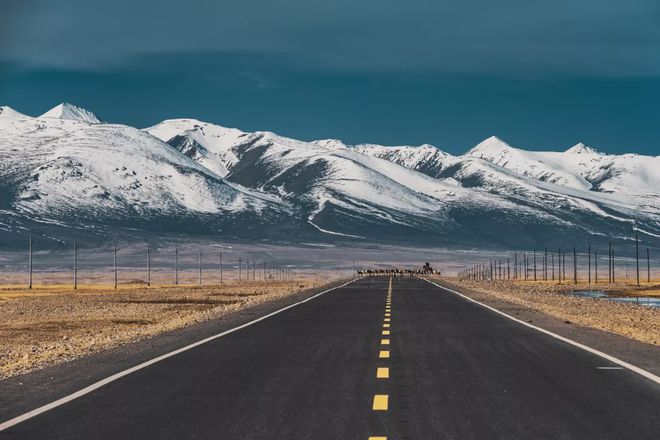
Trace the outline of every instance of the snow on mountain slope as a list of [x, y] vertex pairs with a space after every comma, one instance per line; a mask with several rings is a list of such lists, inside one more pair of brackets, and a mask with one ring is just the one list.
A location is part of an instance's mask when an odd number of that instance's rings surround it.
[[162, 140], [216, 173], [223, 177], [227, 175], [229, 171], [238, 161], [235, 150], [242, 142], [247, 141], [248, 134], [236, 129], [222, 127], [193, 119], [173, 119], [164, 121], [152, 127], [145, 129], [145, 131]]
[[69, 103], [61, 103], [40, 116], [39, 118], [55, 118], [68, 120], [81, 121], [94, 124], [102, 122], [93, 113], [87, 110]]
[[[222, 149], [234, 152], [236, 160], [227, 176], [228, 180], [261, 191], [273, 193], [301, 206], [309, 221], [321, 231], [334, 234], [355, 235], [363, 234], [346, 217], [365, 221], [403, 225], [413, 228], [449, 227], [457, 221], [455, 212], [492, 213], [510, 218], [511, 223], [537, 222], [596, 230], [611, 227], [604, 224], [614, 221], [629, 229], [633, 218], [651, 223], [651, 229], [657, 229], [654, 222], [660, 217], [659, 209], [651, 209], [645, 213], [637, 212], [642, 201], [589, 191], [590, 182], [562, 169], [558, 160], [552, 161], [545, 159], [544, 166], [555, 170], [547, 182], [506, 168], [476, 156], [478, 149], [465, 156], [451, 156], [430, 145], [418, 147], [386, 147], [375, 145], [350, 146], [335, 140], [305, 142], [280, 136], [269, 132], [237, 133]], [[495, 147], [505, 151], [511, 150], [519, 160], [527, 156], [494, 138], [479, 147], [492, 153]], [[462, 226], [476, 219], [461, 218]], [[341, 216], [326, 214], [340, 209]], [[168, 132], [162, 137], [177, 136], [176, 132]], [[582, 220], [591, 217], [597, 220], [588, 222]], [[216, 127], [221, 133], [228, 129]], [[540, 167], [534, 162], [527, 165]]]
[[501, 167], [534, 179], [576, 189], [598, 192], [607, 192], [634, 195], [660, 195], [660, 157], [643, 156], [634, 154], [616, 155], [607, 155], [580, 143], [563, 152], [535, 152], [514, 148], [494, 136], [480, 143], [465, 155], [484, 159]]
[[497, 137], [493, 136], [478, 144], [464, 155], [468, 156], [482, 158], [504, 168], [534, 179], [580, 190], [588, 190], [592, 189], [592, 184], [574, 171], [574, 166], [567, 167], [566, 161], [560, 153], [531, 152], [514, 148]]
[[[175, 142], [182, 133], [186, 134], [203, 126], [205, 133], [232, 133], [221, 137], [224, 143], [214, 146], [214, 152], [232, 153], [237, 160], [228, 167], [220, 155], [195, 155], [194, 158], [210, 168], [214, 168], [209, 160], [220, 160], [223, 166], [230, 169], [226, 179], [253, 189], [278, 195], [297, 205], [309, 222], [323, 233], [353, 235], [345, 230], [356, 226], [343, 224], [342, 230], [337, 230], [337, 224], [328, 220], [329, 212], [340, 210], [344, 217], [352, 217], [348, 223], [365, 221], [397, 224], [403, 226], [409, 226], [431, 220], [435, 222], [449, 221], [442, 211], [445, 201], [463, 196], [460, 188], [428, 177], [387, 161], [362, 154], [338, 141], [332, 140], [305, 142], [267, 132], [245, 133], [198, 122], [182, 124], [166, 121], [147, 130], [162, 138], [170, 138], [170, 143]], [[479, 195], [472, 195], [475, 200], [479, 200]], [[172, 131], [173, 127], [184, 132]]]
[[192, 119], [170, 119], [143, 130], [116, 124], [92, 123], [91, 112], [72, 106], [60, 106], [48, 116], [31, 118], [3, 106], [0, 112], [0, 236], [5, 230], [30, 229], [30, 221], [51, 222], [59, 227], [113, 225], [168, 231], [228, 232], [244, 238], [278, 240], [361, 240], [478, 245], [507, 242], [515, 235], [517, 243], [542, 243], [585, 237], [616, 235], [627, 240], [634, 228], [650, 236], [660, 235], [660, 212], [657, 157], [605, 155], [581, 143], [565, 152], [529, 152], [512, 147], [495, 137], [489, 138], [462, 156], [452, 156], [430, 145], [387, 147], [371, 144], [353, 146], [334, 139], [306, 142], [267, 132], [250, 133]]
[[[548, 212], [554, 211], [557, 218], [561, 217], [561, 210], [581, 211], [601, 217], [610, 217], [629, 222], [631, 218], [651, 218], [651, 222], [660, 217], [660, 192], [652, 186], [653, 174], [645, 170], [629, 171], [607, 181], [607, 185], [611, 188], [616, 179], [630, 178], [627, 184], [620, 184], [616, 191], [593, 191], [592, 182], [596, 182], [605, 167], [593, 166], [592, 160], [606, 157], [614, 162], [621, 161], [630, 164], [630, 159], [625, 156], [606, 156], [582, 144], [578, 144], [567, 152], [529, 152], [513, 148], [498, 138], [490, 137], [462, 156], [452, 156], [443, 153], [426, 156], [416, 153], [417, 147], [400, 147], [390, 153], [386, 151], [387, 147], [377, 147], [360, 150], [366, 154], [377, 155], [418, 170], [446, 182], [454, 182], [465, 187], [482, 189], [519, 204]], [[647, 189], [637, 194], [631, 194], [628, 188], [641, 188]], [[399, 160], [402, 156], [420, 159], [408, 161]], [[651, 164], [655, 158], [647, 158]], [[586, 170], [595, 170], [591, 175]], [[621, 164], [617, 167], [621, 169], [625, 166]]]
[[274, 196], [259, 197], [226, 183], [218, 176], [149, 134], [128, 126], [109, 124], [92, 124], [76, 120], [49, 118], [0, 118], [0, 193], [4, 194], [5, 204], [21, 212], [56, 217], [70, 215], [89, 218], [130, 218], [253, 211], [259, 211], [273, 204]]
[[19, 112], [10, 107], [6, 106], [0, 106], [0, 118], [20, 118], [25, 119], [30, 118], [30, 117]]
[[362, 144], [354, 147], [356, 151], [366, 155], [381, 158], [405, 167], [409, 169], [421, 172], [432, 177], [437, 177], [442, 170], [447, 160], [454, 157], [429, 144], [425, 144], [417, 147], [407, 146], [383, 146], [372, 144]]

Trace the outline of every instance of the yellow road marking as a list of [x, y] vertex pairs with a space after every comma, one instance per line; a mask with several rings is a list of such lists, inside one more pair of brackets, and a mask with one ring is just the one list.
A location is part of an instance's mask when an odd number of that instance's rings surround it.
[[387, 312], [383, 315], [386, 317], [390, 317], [391, 315], [391, 313]]
[[385, 359], [383, 358], [389, 358], [390, 356], [390, 351], [388, 350], [381, 350], [379, 353], [379, 358]]
[[384, 379], [389, 378], [389, 368], [387, 367], [380, 367], [378, 368], [377, 369], [377, 373], [376, 377], [379, 379]]
[[382, 332], [382, 336], [383, 335], [385, 336], [390, 335], [390, 330], [383, 330]]
[[384, 318], [384, 322], [390, 322], [390, 318]]
[[390, 326], [390, 324], [388, 323], [384, 323], [383, 326], [383, 328], [389, 328]]
[[390, 339], [381, 339], [381, 345], [390, 345]]
[[388, 395], [375, 395], [373, 401], [373, 410], [376, 411], [384, 411], [388, 410]]
[[370, 440], [387, 440], [387, 437], [381, 436], [371, 436], [367, 439]]

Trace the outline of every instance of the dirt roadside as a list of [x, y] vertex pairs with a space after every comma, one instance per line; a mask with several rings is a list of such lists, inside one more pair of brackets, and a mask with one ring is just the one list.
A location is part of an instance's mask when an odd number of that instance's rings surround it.
[[0, 378], [6, 378], [48, 366], [62, 363], [106, 349], [152, 337], [159, 334], [241, 311], [259, 304], [291, 296], [326, 283], [326, 279], [296, 281], [234, 282], [213, 286], [199, 286], [123, 287], [117, 290], [96, 286], [75, 290], [65, 288], [30, 291], [13, 289], [0, 289]]

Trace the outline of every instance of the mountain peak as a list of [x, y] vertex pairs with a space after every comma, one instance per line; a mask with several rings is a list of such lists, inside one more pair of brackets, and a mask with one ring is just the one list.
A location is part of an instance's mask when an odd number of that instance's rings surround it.
[[319, 139], [321, 140], [316, 140], [309, 142], [311, 143], [331, 150], [336, 149], [346, 149], [349, 147], [343, 141], [336, 139]]
[[61, 103], [55, 107], [40, 116], [40, 118], [54, 118], [81, 121], [91, 123], [100, 123], [101, 121], [91, 112], [85, 109], [69, 103]]
[[8, 106], [0, 106], [0, 117], [5, 118], [13, 118], [17, 117], [26, 118], [29, 117], [19, 112]]
[[494, 135], [487, 138], [468, 151], [465, 155], [476, 156], [481, 156], [485, 153], [491, 154], [495, 152], [500, 152], [513, 149], [510, 145], [498, 137]]
[[599, 151], [581, 142], [579, 142], [579, 143], [566, 150], [565, 153], [576, 154], [601, 154]]

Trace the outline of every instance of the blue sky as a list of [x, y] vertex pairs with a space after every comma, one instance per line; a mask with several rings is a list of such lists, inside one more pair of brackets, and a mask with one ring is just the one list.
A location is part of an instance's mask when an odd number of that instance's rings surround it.
[[4, 0], [0, 6], [0, 103], [29, 114], [39, 114], [63, 100], [92, 109], [101, 119], [144, 127], [166, 118], [192, 117], [249, 130], [269, 130], [301, 139], [337, 137], [351, 143], [416, 144], [429, 142], [455, 154], [463, 151], [493, 133], [518, 146], [535, 149], [565, 149], [580, 140], [608, 152], [635, 152], [660, 155], [660, 25], [660, 3], [653, 0], [595, 0], [542, 2], [531, 0], [476, 1], [410, 0], [319, 1], [315, 0], [174, 1]]

